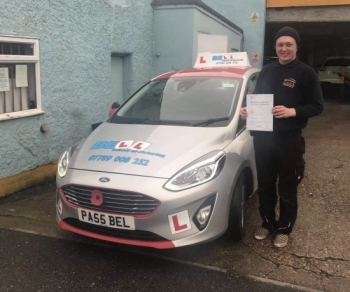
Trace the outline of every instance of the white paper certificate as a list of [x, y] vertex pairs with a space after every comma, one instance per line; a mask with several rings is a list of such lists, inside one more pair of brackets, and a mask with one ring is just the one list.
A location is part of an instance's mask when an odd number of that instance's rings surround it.
[[27, 75], [28, 67], [27, 65], [16, 65], [16, 87], [28, 87], [28, 79]]
[[247, 94], [247, 114], [248, 112], [247, 121], [247, 129], [255, 131], [273, 131], [273, 116], [272, 112], [273, 104], [273, 94]]
[[9, 81], [9, 71], [7, 67], [5, 68], [0, 68], [0, 92], [8, 91], [10, 90]]

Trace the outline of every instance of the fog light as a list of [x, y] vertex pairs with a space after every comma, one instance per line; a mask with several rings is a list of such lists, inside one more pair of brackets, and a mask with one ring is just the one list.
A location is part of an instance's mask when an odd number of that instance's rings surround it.
[[214, 194], [209, 195], [204, 201], [193, 215], [192, 220], [196, 226], [200, 231], [204, 230], [207, 226], [210, 220], [210, 218], [213, 212], [216, 199], [216, 193], [212, 193]]
[[211, 212], [212, 206], [210, 205], [199, 210], [196, 217], [201, 226], [202, 225], [206, 224], [206, 223], [209, 218], [209, 216]]

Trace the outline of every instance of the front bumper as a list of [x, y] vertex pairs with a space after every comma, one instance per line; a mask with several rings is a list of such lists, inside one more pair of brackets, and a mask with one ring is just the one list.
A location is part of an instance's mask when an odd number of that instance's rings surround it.
[[[199, 186], [179, 192], [172, 192], [162, 188], [167, 179], [94, 172], [70, 169], [64, 178], [57, 178], [57, 220], [61, 228], [72, 232], [102, 240], [125, 244], [150, 247], [162, 249], [183, 246], [212, 240], [220, 236], [227, 228], [230, 203], [233, 183], [231, 178], [223, 172], [214, 180]], [[67, 200], [61, 189], [68, 185], [75, 185], [99, 189], [114, 189], [142, 194], [159, 201], [157, 208], [149, 214], [143, 215], [133, 215], [135, 224], [135, 230], [123, 230], [85, 223], [79, 220], [78, 207]], [[207, 225], [202, 231], [196, 226], [195, 217], [199, 209], [210, 201], [214, 205]], [[99, 178], [106, 176], [111, 180], [107, 183], [100, 182]], [[181, 221], [175, 222], [173, 217], [181, 214]], [[120, 214], [127, 216], [131, 214]]]

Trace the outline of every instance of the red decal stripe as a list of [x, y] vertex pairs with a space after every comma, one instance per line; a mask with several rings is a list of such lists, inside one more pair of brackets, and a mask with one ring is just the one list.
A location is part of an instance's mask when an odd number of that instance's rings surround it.
[[68, 224], [61, 220], [59, 223], [60, 228], [64, 230], [70, 231], [84, 236], [95, 238], [101, 240], [117, 243], [123, 244], [140, 246], [149, 247], [160, 249], [166, 249], [175, 248], [175, 246], [172, 241], [171, 241], [150, 242], [137, 240], [132, 240], [119, 238], [108, 236], [97, 234], [79, 229]]

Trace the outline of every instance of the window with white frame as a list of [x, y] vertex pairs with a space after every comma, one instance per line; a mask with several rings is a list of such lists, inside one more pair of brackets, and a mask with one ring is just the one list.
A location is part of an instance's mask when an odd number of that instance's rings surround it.
[[0, 121], [34, 115], [43, 113], [41, 105], [40, 70], [39, 45], [39, 39], [24, 38], [0, 35]]

